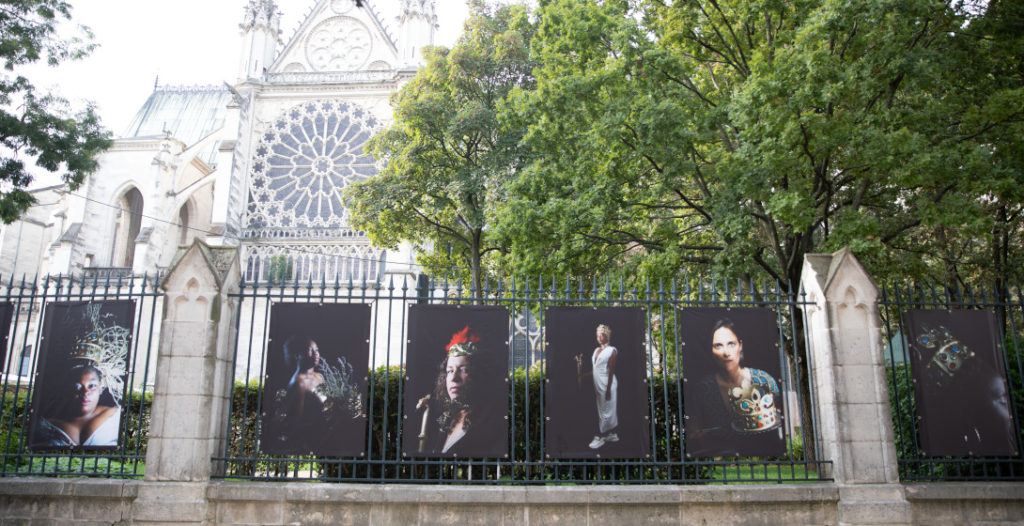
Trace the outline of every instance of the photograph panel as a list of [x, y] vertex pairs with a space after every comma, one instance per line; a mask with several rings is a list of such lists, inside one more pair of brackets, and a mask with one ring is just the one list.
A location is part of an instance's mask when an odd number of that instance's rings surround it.
[[[6, 371], [17, 374], [16, 364], [7, 364], [6, 361], [8, 354], [10, 327], [14, 310], [14, 305], [10, 302], [0, 302], [0, 371]], [[18, 356], [20, 353], [11, 353], [11, 356]]]
[[644, 311], [639, 308], [556, 307], [545, 310], [546, 359], [545, 432], [546, 455], [551, 458], [646, 458], [650, 450], [650, 430], [648, 392], [646, 377], [648, 358], [645, 348]]
[[783, 394], [777, 318], [773, 310], [762, 308], [685, 308], [680, 311], [680, 336], [684, 373], [685, 452], [688, 457], [763, 456], [782, 456], [785, 451], [784, 433]]
[[130, 390], [127, 384], [136, 303], [133, 299], [83, 302], [54, 302], [46, 304], [40, 344], [31, 414], [29, 448], [37, 450], [67, 449], [90, 450], [113, 449], [119, 446], [126, 392]]
[[1004, 365], [996, 324], [995, 312], [982, 310], [960, 311], [928, 310], [910, 310], [904, 313], [918, 415], [922, 453], [931, 456], [1017, 456], [1019, 447], [1016, 435]]
[[275, 303], [271, 307], [267, 362], [262, 404], [261, 451], [273, 455], [311, 454], [325, 456], [361, 456], [366, 453], [366, 410], [371, 306], [366, 304]]
[[510, 320], [505, 307], [487, 306], [423, 305], [418, 304], [409, 307], [408, 342], [404, 404], [403, 455], [410, 457], [507, 458], [509, 454], [508, 437], [508, 347]]

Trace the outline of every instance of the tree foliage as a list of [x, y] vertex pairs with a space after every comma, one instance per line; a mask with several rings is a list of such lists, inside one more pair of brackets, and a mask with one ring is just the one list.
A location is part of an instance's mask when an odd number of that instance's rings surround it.
[[[516, 119], [529, 125], [524, 142], [536, 155], [510, 188], [507, 209], [496, 229], [522, 271], [556, 270], [573, 273], [634, 272], [670, 276], [689, 263], [712, 265], [720, 272], [735, 275], [766, 274], [796, 284], [805, 254], [850, 246], [873, 270], [956, 279], [1009, 271], [991, 266], [992, 247], [1000, 245], [1008, 258], [1019, 258], [1021, 224], [1021, 120], [1024, 109], [1020, 54], [1020, 8], [1010, 2], [992, 2], [988, 8], [936, 0], [606, 0], [542, 0], [537, 11], [538, 29], [532, 41], [537, 87], [513, 94]], [[992, 244], [1000, 232], [1010, 239]]]
[[425, 49], [426, 65], [392, 97], [395, 123], [369, 141], [371, 153], [385, 164], [379, 175], [349, 188], [347, 195], [354, 224], [366, 231], [374, 243], [388, 248], [406, 240], [419, 248], [419, 260], [431, 270], [454, 266], [469, 269], [474, 284], [479, 290], [484, 259], [500, 249], [488, 231], [497, 203], [501, 201], [508, 180], [520, 170], [524, 157], [518, 148], [523, 129], [504, 125], [498, 121], [500, 105], [512, 87], [531, 85], [528, 41], [533, 31], [525, 7], [517, 5], [494, 8], [481, 1], [472, 3], [465, 32], [452, 49], [433, 47]]
[[58, 174], [73, 191], [97, 167], [96, 156], [110, 145], [109, 133], [102, 128], [92, 105], [78, 112], [73, 111], [68, 101], [55, 94], [39, 92], [27, 78], [15, 73], [20, 67], [41, 61], [51, 66], [84, 57], [93, 47], [88, 29], [81, 26], [82, 37], [62, 38], [58, 34], [60, 22], [71, 20], [71, 8], [68, 2], [61, 0], [0, 0], [0, 61], [4, 65], [0, 77], [0, 217], [6, 224], [16, 220], [33, 202], [33, 197], [23, 189], [32, 181], [29, 162], [46, 171]]

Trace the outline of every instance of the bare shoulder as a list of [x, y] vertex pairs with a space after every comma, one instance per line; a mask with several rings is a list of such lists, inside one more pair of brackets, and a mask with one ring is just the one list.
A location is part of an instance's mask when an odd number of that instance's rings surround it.
[[119, 412], [120, 408], [115, 406], [102, 406], [97, 408], [96, 413], [96, 418], [101, 420], [105, 420], [113, 416]]

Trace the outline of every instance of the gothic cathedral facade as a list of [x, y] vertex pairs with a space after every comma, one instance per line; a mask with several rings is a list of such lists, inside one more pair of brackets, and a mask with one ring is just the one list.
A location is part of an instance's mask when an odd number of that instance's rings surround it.
[[57, 187], [35, 189], [38, 204], [20, 221], [4, 228], [0, 240], [0, 275], [149, 275], [170, 265], [178, 249], [198, 238], [211, 245], [239, 246], [243, 276], [249, 281], [285, 277], [306, 281], [379, 281], [386, 274], [411, 275], [412, 254], [408, 248], [389, 251], [373, 246], [363, 233], [352, 228], [340, 193], [347, 185], [376, 174], [379, 163], [364, 149], [366, 141], [392, 120], [389, 96], [414, 75], [421, 62], [421, 47], [432, 44], [437, 23], [434, 0], [390, 0], [399, 4], [394, 32], [369, 2], [354, 0], [317, 0], [291, 37], [281, 40], [279, 8], [273, 0], [249, 0], [241, 23], [242, 49], [235, 84], [206, 87], [156, 87], [127, 130], [100, 159], [100, 168], [74, 194]]

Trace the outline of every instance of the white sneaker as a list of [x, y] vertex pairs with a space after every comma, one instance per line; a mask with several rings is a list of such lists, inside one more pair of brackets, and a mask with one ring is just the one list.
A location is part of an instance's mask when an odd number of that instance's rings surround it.
[[604, 445], [605, 441], [602, 437], [598, 436], [594, 436], [593, 440], [589, 444], [590, 449], [598, 449]]
[[618, 438], [617, 433], [610, 433], [603, 437], [603, 441], [608, 442], [615, 442], [619, 441], [619, 436]]

